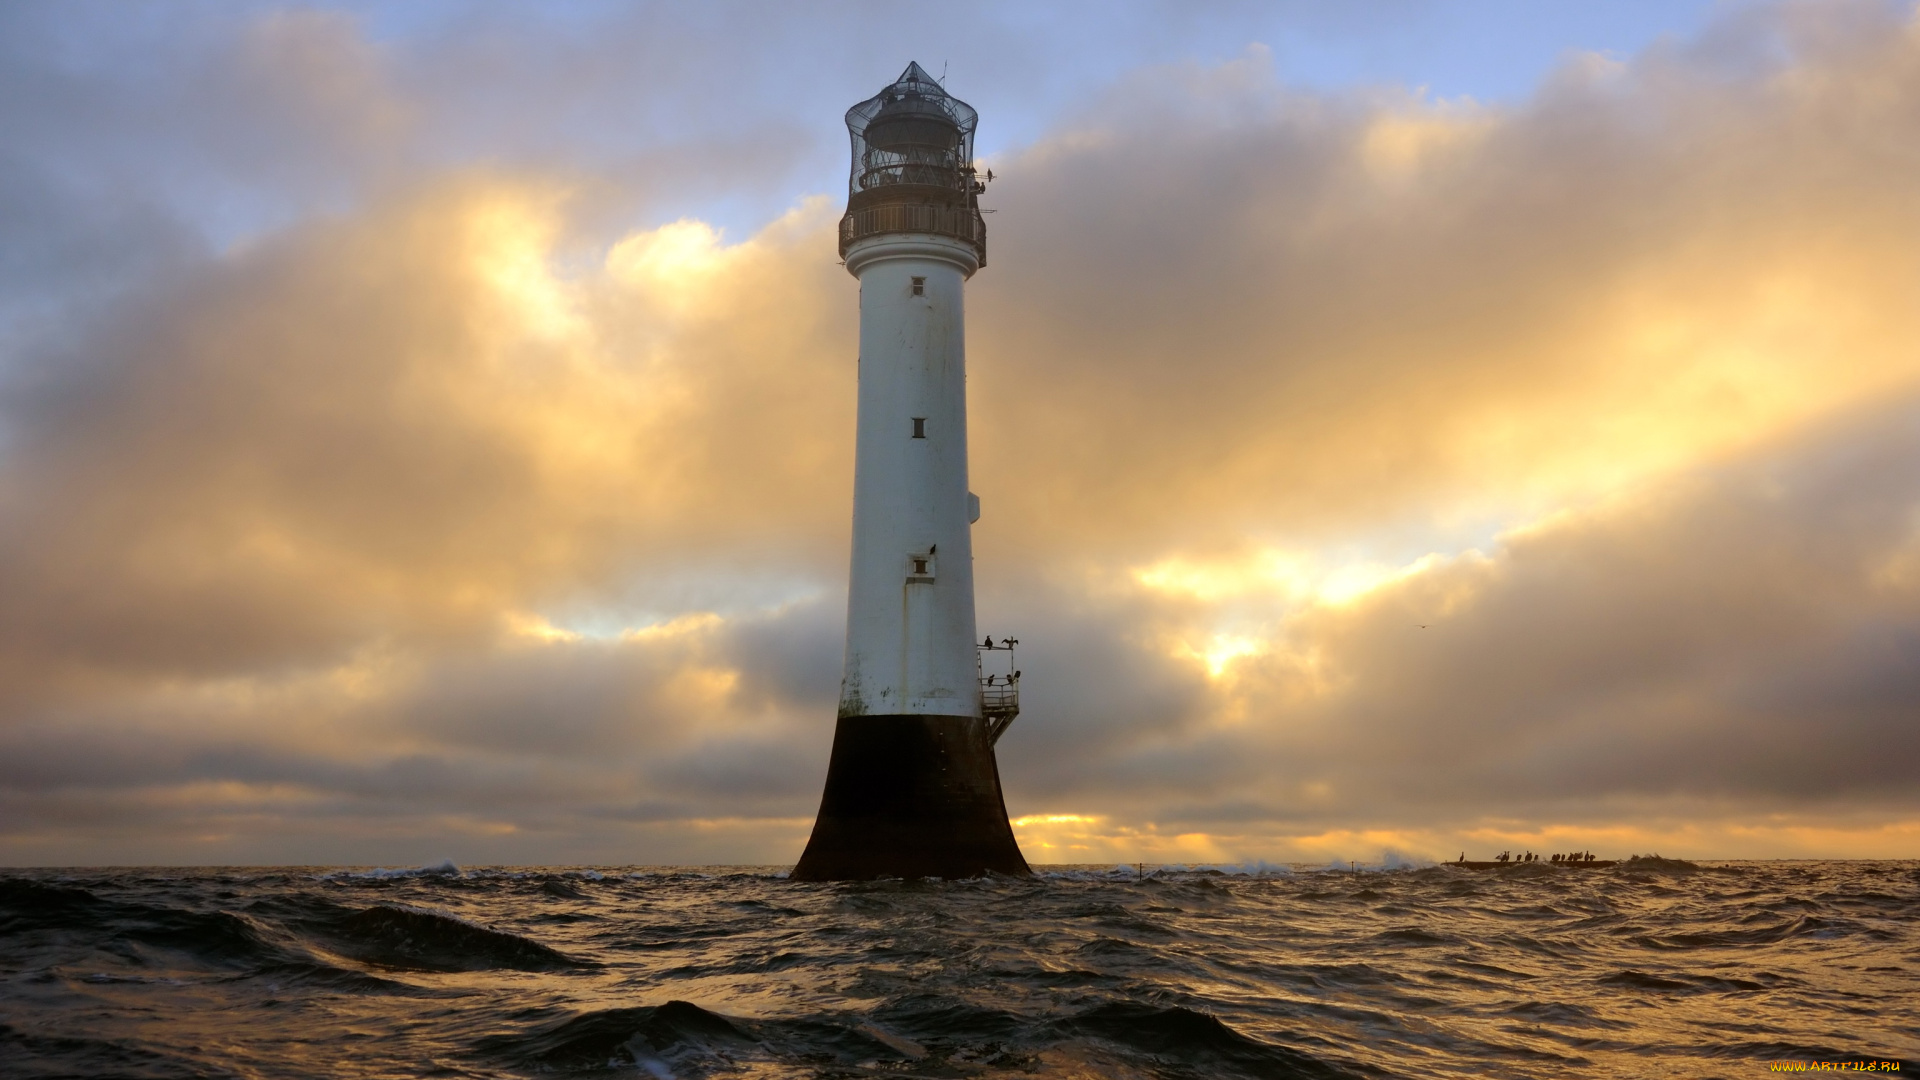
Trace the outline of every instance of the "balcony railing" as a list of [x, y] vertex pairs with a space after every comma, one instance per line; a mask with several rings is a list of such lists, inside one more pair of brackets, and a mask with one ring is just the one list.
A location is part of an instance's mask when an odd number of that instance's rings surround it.
[[991, 686], [982, 678], [981, 693], [982, 716], [988, 722], [990, 740], [995, 743], [1020, 713], [1018, 683], [998, 682]]
[[889, 203], [849, 210], [840, 221], [839, 251], [843, 258], [853, 244], [868, 237], [888, 233], [925, 233], [955, 238], [973, 245], [984, 267], [986, 230], [982, 214], [974, 207], [921, 204]]
[[[981, 714], [986, 723], [991, 743], [996, 743], [1019, 714], [1019, 685], [1020, 673], [1015, 662], [1014, 648], [1018, 643], [1016, 639], [1008, 638], [996, 645], [989, 636], [977, 649], [977, 668], [982, 671], [979, 680]], [[1005, 653], [1005, 673], [984, 674], [984, 656], [990, 654]], [[996, 657], [995, 666], [1000, 666], [1000, 660]]]

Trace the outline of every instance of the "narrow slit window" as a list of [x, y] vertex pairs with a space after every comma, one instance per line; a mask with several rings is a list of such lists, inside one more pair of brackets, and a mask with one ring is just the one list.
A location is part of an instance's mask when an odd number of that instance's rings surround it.
[[911, 284], [911, 294], [915, 296], [921, 296], [925, 295], [925, 286], [926, 278], [922, 276], [915, 276], [910, 278]]
[[912, 417], [912, 438], [919, 439], [923, 439], [927, 438], [925, 430], [926, 418], [922, 417]]

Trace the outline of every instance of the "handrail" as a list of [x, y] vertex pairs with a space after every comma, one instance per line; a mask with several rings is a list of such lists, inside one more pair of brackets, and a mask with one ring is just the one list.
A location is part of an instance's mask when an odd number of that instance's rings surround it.
[[986, 227], [983, 216], [974, 207], [889, 203], [849, 210], [841, 220], [839, 230], [839, 249], [843, 258], [853, 243], [871, 236], [894, 232], [925, 233], [956, 238], [973, 245], [980, 256], [981, 264], [985, 264]]
[[983, 719], [987, 721], [990, 743], [996, 743], [1020, 713], [1018, 683], [1001, 683], [990, 686], [983, 677], [981, 683], [981, 710]]
[[1013, 650], [1018, 643], [1016, 639], [1008, 638], [997, 646], [989, 636], [982, 644], [976, 646], [977, 671], [983, 670], [984, 665], [979, 663], [979, 653], [1005, 651], [1008, 655], [1008, 673], [980, 674], [979, 688], [981, 715], [987, 726], [990, 744], [995, 744], [1019, 714], [1019, 672], [1015, 663]]

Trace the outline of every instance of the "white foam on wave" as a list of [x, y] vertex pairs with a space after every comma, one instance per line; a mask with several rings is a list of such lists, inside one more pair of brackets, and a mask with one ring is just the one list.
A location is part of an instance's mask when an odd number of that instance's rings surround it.
[[1108, 870], [1092, 867], [1079, 868], [1063, 867], [1055, 867], [1033, 870], [1034, 876], [1043, 880], [1066, 881], [1094, 881], [1127, 880], [1138, 876], [1133, 865], [1117, 865]]
[[1295, 872], [1293, 866], [1260, 860], [1251, 860], [1237, 863], [1185, 864], [1115, 864], [1109, 868], [1095, 867], [1052, 867], [1035, 870], [1035, 876], [1048, 880], [1073, 881], [1125, 881], [1149, 878], [1156, 875], [1203, 874], [1245, 877], [1275, 877], [1291, 875]]
[[321, 880], [343, 878], [352, 878], [376, 880], [421, 877], [454, 876], [465, 876], [459, 866], [449, 859], [444, 859], [438, 862], [418, 867], [396, 868], [376, 868], [365, 870], [342, 870], [320, 875]]
[[1384, 872], [1430, 868], [1437, 865], [1434, 860], [1421, 856], [1411, 856], [1390, 850], [1383, 853], [1379, 861], [1349, 860], [1333, 859], [1317, 872]]
[[1284, 876], [1294, 873], [1290, 865], [1272, 863], [1265, 860], [1251, 860], [1238, 863], [1170, 864], [1149, 868], [1149, 872], [1160, 871], [1175, 873], [1211, 873], [1232, 876], [1261, 877]]

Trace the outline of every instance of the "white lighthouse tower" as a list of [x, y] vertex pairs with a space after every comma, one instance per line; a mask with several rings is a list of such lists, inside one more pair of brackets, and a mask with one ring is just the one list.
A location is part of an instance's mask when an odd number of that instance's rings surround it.
[[999, 672], [984, 686], [975, 623], [970, 529], [980, 505], [968, 488], [963, 284], [985, 263], [985, 232], [972, 160], [976, 111], [950, 95], [916, 63], [879, 94], [847, 111], [853, 153], [848, 210], [840, 225], [840, 253], [860, 285], [859, 395], [852, 554], [845, 667], [831, 765], [815, 829], [793, 877], [804, 880], [1028, 873], [1005, 812], [993, 746], [1017, 710], [1017, 682]]

